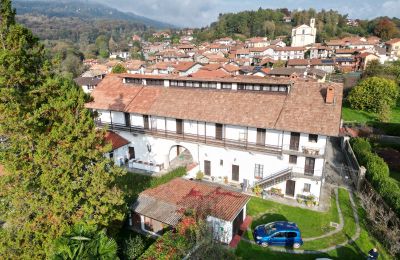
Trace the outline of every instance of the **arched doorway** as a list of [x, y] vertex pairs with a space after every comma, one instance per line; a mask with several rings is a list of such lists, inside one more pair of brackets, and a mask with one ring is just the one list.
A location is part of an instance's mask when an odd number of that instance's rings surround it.
[[169, 155], [169, 161], [170, 169], [178, 168], [179, 167], [184, 166], [184, 167], [188, 165], [193, 163], [193, 157], [189, 150], [185, 147], [180, 145], [175, 145], [170, 148]]

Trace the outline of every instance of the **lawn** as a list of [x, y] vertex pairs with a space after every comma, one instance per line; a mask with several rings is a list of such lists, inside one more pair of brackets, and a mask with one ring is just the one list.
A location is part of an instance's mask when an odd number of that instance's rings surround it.
[[[254, 217], [262, 212], [262, 217], [253, 219], [252, 229], [261, 224], [279, 220], [286, 221], [291, 221], [296, 223], [302, 231], [303, 238], [319, 236], [334, 229], [329, 225], [331, 221], [338, 223], [339, 219], [336, 203], [335, 196], [334, 194], [331, 198], [331, 206], [328, 212], [318, 212], [297, 207], [288, 206], [259, 198], [252, 198], [248, 204], [247, 209], [248, 214]], [[309, 220], [313, 218], [313, 222]]]
[[[342, 110], [342, 117], [345, 122], [362, 123], [366, 123], [373, 122], [377, 121], [377, 115], [374, 113], [367, 112], [353, 109], [347, 106], [343, 105]], [[390, 123], [400, 123], [400, 107], [396, 107], [392, 109]]]
[[[316, 255], [303, 255], [275, 252], [267, 248], [263, 248], [257, 245], [251, 244], [244, 241], [240, 242], [235, 254], [245, 259], [314, 259], [318, 257], [328, 257], [338, 259], [365, 259], [364, 254], [374, 247], [377, 247], [380, 253], [380, 259], [391, 259], [384, 250], [374, 238], [370, 236], [366, 230], [364, 220], [364, 213], [360, 207], [358, 211], [361, 221], [360, 225], [361, 229], [360, 237], [354, 243], [330, 252]], [[351, 207], [348, 190], [339, 189], [339, 201], [344, 219], [344, 226], [343, 230], [331, 236], [318, 240], [306, 242], [301, 249], [309, 250], [322, 249], [334, 245], [340, 244], [353, 236], [356, 232], [356, 226], [353, 215], [353, 211]], [[311, 225], [319, 226], [323, 225], [331, 219], [336, 219], [331, 210], [327, 213], [317, 213], [303, 208], [304, 212], [308, 219], [297, 216], [300, 212], [291, 207], [279, 205], [281, 208], [280, 215], [291, 221], [301, 221], [297, 223], [303, 234], [307, 234], [313, 236], [318, 235], [321, 227], [312, 227], [310, 232], [304, 228]], [[256, 201], [257, 204], [265, 204], [261, 201]], [[256, 207], [253, 207], [253, 215], [256, 211]], [[257, 208], [262, 208], [262, 206], [258, 206]], [[320, 214], [327, 214], [325, 216]]]
[[186, 174], [186, 169], [183, 167], [174, 170], [160, 177], [154, 177], [128, 172], [123, 176], [116, 180], [118, 187], [124, 192], [125, 196], [125, 200], [128, 205], [134, 202], [140, 192], [144, 191], [145, 189], [152, 188], [157, 186], [168, 182], [176, 177], [180, 177]]

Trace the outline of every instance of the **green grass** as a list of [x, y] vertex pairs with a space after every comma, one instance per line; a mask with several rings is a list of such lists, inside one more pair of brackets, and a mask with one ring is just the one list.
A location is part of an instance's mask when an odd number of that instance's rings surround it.
[[186, 169], [183, 167], [174, 170], [160, 177], [153, 177], [134, 173], [128, 172], [124, 176], [117, 178], [116, 182], [119, 188], [124, 192], [125, 196], [125, 201], [129, 206], [137, 198], [138, 194], [146, 189], [155, 187], [162, 184], [166, 183], [175, 178], [180, 177], [186, 174]]
[[[347, 106], [343, 105], [342, 110], [342, 117], [345, 122], [364, 123], [377, 122], [377, 115], [374, 113], [367, 112], [353, 109]], [[392, 111], [390, 121], [390, 123], [400, 123], [400, 107], [396, 107], [392, 109]]]
[[[258, 225], [274, 221], [283, 220], [291, 221], [296, 223], [302, 231], [303, 238], [319, 236], [334, 229], [328, 225], [330, 221], [338, 223], [339, 219], [334, 194], [331, 198], [331, 206], [328, 212], [318, 212], [297, 207], [293, 207], [258, 198], [252, 198], [248, 204], [247, 209], [247, 215], [255, 216], [261, 213], [263, 215], [253, 220], [252, 227], [253, 228]], [[309, 220], [313, 218], [313, 222]]]
[[[353, 244], [349, 244], [344, 247], [323, 254], [313, 255], [303, 255], [274, 252], [267, 248], [263, 248], [257, 245], [251, 244], [244, 241], [240, 242], [236, 250], [236, 254], [244, 259], [314, 259], [318, 257], [327, 257], [335, 259], [364, 259], [365, 255], [364, 254], [374, 247], [377, 247], [380, 253], [380, 259], [390, 259], [390, 258], [383, 248], [366, 230], [366, 224], [364, 221], [365, 213], [359, 206], [358, 210], [361, 222], [360, 224], [361, 230], [360, 236]], [[339, 199], [340, 205], [344, 219], [344, 227], [342, 231], [332, 236], [314, 241], [305, 242], [305, 243], [301, 249], [310, 250], [320, 249], [341, 243], [352, 237], [356, 232], [356, 226], [353, 215], [353, 211], [351, 207], [348, 190], [340, 189], [339, 192]], [[319, 225], [321, 216], [318, 213], [312, 212], [307, 221], [312, 224]], [[303, 233], [307, 232], [306, 230], [299, 225], [300, 229]], [[291, 210], [287, 208], [286, 210]]]

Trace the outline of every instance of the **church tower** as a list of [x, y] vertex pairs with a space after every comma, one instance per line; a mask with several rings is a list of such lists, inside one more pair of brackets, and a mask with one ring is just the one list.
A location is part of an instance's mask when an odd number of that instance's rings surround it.
[[311, 18], [310, 21], [310, 26], [311, 28], [315, 28], [315, 18]]

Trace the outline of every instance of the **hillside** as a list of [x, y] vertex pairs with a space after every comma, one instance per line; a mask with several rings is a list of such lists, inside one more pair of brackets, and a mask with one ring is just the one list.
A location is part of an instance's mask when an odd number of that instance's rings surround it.
[[[379, 17], [372, 20], [357, 20], [358, 25], [356, 26], [347, 23], [348, 16], [332, 10], [322, 10], [318, 12], [313, 9], [298, 11], [290, 11], [287, 9], [263, 9], [261, 8], [256, 11], [244, 11], [236, 13], [231, 13], [221, 14], [216, 22], [212, 23], [209, 27], [202, 29], [197, 35], [200, 41], [205, 41], [227, 36], [238, 37], [243, 37], [266, 36], [273, 39], [278, 36], [290, 36], [293, 27], [303, 24], [309, 24], [310, 18], [316, 18], [317, 36], [317, 42], [322, 42], [333, 38], [351, 35], [358, 35], [362, 36], [375, 35], [386, 40], [391, 38], [400, 36], [400, 20], [397, 18]], [[288, 21], [283, 18], [289, 17]]]
[[66, 18], [72, 17], [87, 20], [120, 20], [132, 22], [159, 29], [165, 28], [176, 27], [173, 25], [161, 22], [131, 13], [118, 11], [118, 10], [101, 4], [88, 1], [59, 1], [55, 2], [45, 1], [25, 1], [18, 0], [13, 2], [13, 4], [17, 11], [17, 14], [21, 16], [27, 15], [34, 16], [45, 16], [53, 18]]

